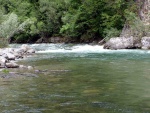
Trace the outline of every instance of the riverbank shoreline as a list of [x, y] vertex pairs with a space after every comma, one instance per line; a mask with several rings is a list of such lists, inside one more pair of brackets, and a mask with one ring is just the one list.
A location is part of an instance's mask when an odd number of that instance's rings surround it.
[[[7, 78], [16, 77], [20, 75], [22, 76], [22, 74], [21, 73], [17, 73], [17, 71], [15, 70], [12, 69], [25, 70], [27, 71], [25, 72], [27, 72], [34, 69], [32, 66], [26, 66], [22, 64], [20, 64], [16, 63], [20, 60], [21, 60], [30, 56], [33, 56], [35, 54], [35, 50], [28, 45], [27, 44], [23, 44], [23, 45], [20, 46], [22, 47], [16, 48], [11, 47], [7, 48], [1, 48], [0, 51], [0, 78]], [[32, 74], [25, 74], [24, 72], [24, 75], [29, 76]]]
[[140, 38], [131, 36], [129, 37], [116, 37], [112, 38], [105, 43], [104, 45], [104, 49], [118, 50], [119, 49], [138, 49], [149, 50], [150, 48], [150, 37], [144, 37]]

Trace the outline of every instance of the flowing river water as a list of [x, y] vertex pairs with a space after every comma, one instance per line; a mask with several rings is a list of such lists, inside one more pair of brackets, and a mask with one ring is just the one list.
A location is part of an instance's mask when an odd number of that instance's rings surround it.
[[[0, 112], [3, 113], [150, 113], [150, 51], [146, 50], [104, 50], [102, 46], [94, 45], [84, 45], [62, 44], [35, 44], [30, 45], [37, 50], [36, 55], [19, 62], [22, 64], [34, 66], [37, 69], [42, 70], [46, 73], [41, 73], [36, 77], [27, 77], [20, 79], [0, 79]], [[10, 46], [17, 47], [21, 45], [12, 45]]]

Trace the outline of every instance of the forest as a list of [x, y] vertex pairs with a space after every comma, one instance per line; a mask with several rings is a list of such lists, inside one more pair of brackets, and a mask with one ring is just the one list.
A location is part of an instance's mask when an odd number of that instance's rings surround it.
[[137, 10], [134, 0], [0, 0], [0, 36], [1, 40], [7, 40], [8, 42], [23, 43], [35, 43], [39, 38], [48, 39], [51, 37], [58, 37], [63, 38], [63, 42], [77, 42], [82, 43], [86, 42], [87, 43], [95, 41], [98, 41], [103, 39], [108, 40], [110, 37], [119, 36], [124, 25], [126, 21], [130, 21], [133, 16], [136, 16]]

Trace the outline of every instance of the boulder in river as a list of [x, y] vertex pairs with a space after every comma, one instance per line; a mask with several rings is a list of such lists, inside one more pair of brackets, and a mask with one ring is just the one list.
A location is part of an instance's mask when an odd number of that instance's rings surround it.
[[27, 53], [30, 54], [35, 53], [35, 50], [31, 48], [28, 50], [27, 49]]
[[120, 49], [128, 49], [137, 48], [141, 48], [141, 43], [139, 39], [131, 36], [132, 37], [125, 38], [127, 37], [118, 37], [112, 38], [107, 42], [104, 44], [104, 48], [107, 49], [115, 49], [113, 50]]
[[27, 52], [30, 48], [27, 44], [23, 44], [21, 47], [21, 49], [25, 52]]

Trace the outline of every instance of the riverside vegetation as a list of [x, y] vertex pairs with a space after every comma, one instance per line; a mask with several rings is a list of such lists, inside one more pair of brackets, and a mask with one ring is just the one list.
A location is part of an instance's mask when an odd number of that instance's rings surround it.
[[5, 38], [8, 42], [23, 43], [47, 42], [55, 42], [55, 40], [59, 41], [68, 42], [78, 42], [82, 43], [84, 42], [89, 43], [95, 41], [99, 41], [103, 39], [109, 40], [109, 38], [119, 36], [126, 21], [131, 22], [132, 17], [137, 17], [137, 8], [138, 10], [137, 3], [133, 0], [114, 0], [116, 1], [108, 0], [10, 0], [8, 1], [0, 0], [0, 37]]
[[111, 38], [104, 46], [104, 48], [111, 49], [131, 49], [135, 48], [150, 49], [150, 6], [150, 1], [148, 0], [143, 0], [145, 1], [140, 0], [136, 0], [135, 2], [137, 5], [137, 16], [135, 15], [136, 13], [130, 13], [129, 20], [127, 19], [121, 34], [120, 37]]

